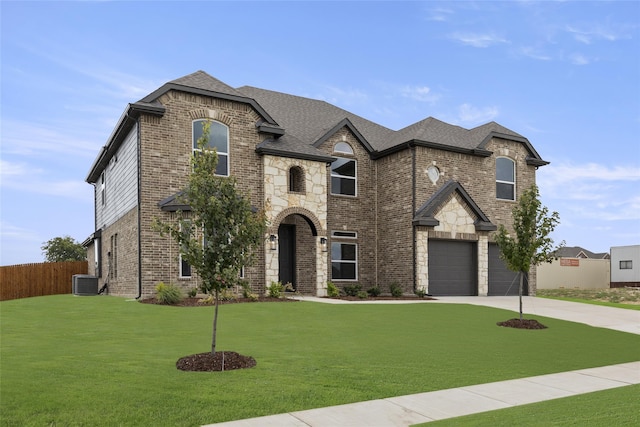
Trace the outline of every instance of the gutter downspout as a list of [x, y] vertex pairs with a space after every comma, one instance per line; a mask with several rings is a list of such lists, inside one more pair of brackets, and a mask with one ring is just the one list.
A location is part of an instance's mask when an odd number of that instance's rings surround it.
[[141, 250], [142, 252], [141, 235], [142, 237], [141, 228], [141, 176], [142, 176], [141, 169], [141, 136], [139, 115], [137, 120], [136, 118], [137, 134], [137, 200], [137, 220], [138, 224], [137, 237], [138, 261], [138, 293], [135, 299], [140, 299], [142, 295], [142, 257]]
[[[416, 210], [416, 152], [416, 146], [409, 143], [412, 155], [412, 219], [415, 214]], [[416, 226], [412, 224], [412, 254], [413, 276], [413, 288], [414, 294], [417, 289], [417, 271], [416, 254], [417, 252], [416, 247], [417, 241], [416, 243], [417, 235]]]

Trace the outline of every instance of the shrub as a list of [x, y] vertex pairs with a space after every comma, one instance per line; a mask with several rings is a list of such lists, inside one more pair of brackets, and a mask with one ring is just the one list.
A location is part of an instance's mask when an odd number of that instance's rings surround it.
[[369, 295], [368, 292], [364, 291], [365, 290], [361, 290], [359, 291], [358, 291], [356, 296], [361, 299], [367, 299]]
[[251, 293], [252, 294], [250, 285], [248, 281], [244, 280], [243, 279], [240, 283], [240, 285], [242, 289], [242, 296], [245, 298], [250, 298]]
[[393, 282], [390, 286], [390, 292], [393, 297], [401, 297], [403, 294], [403, 292], [401, 287], [399, 283], [395, 282]]
[[235, 293], [229, 288], [224, 288], [219, 291], [219, 295], [218, 296], [220, 301], [232, 301], [237, 299], [237, 297]]
[[281, 282], [277, 281], [279, 282], [272, 281], [269, 287], [268, 288], [268, 296], [274, 298], [281, 298], [284, 290], [284, 287]]
[[167, 304], [171, 305], [179, 303], [183, 299], [183, 295], [180, 289], [176, 286], [172, 284], [165, 284], [164, 282], [160, 282], [156, 287], [156, 299], [163, 304]]
[[375, 286], [367, 290], [367, 293], [372, 297], [378, 297], [381, 293], [379, 286]]
[[344, 287], [344, 291], [347, 296], [356, 296], [359, 294], [357, 293], [361, 291], [361, 285], [357, 284], [352, 284], [354, 285], [345, 285]]
[[340, 295], [340, 290], [333, 282], [329, 281], [327, 283], [327, 294], [328, 296], [333, 298], [341, 296]]
[[192, 298], [196, 297], [198, 290], [197, 288], [193, 288], [189, 290], [188, 295], [188, 296]]
[[419, 298], [424, 298], [426, 294], [426, 291], [423, 289], [417, 289], [416, 288], [415, 293]]

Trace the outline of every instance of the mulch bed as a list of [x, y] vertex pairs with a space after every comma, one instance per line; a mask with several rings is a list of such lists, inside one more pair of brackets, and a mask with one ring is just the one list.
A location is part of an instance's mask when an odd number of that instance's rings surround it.
[[509, 320], [501, 322], [497, 322], [498, 327], [499, 326], [523, 329], [543, 329], [547, 328], [546, 326], [533, 319], [524, 319], [520, 320], [519, 318], [514, 318]]
[[219, 371], [217, 372], [232, 370], [250, 368], [256, 366], [257, 362], [253, 357], [241, 355], [236, 352], [228, 351], [217, 351], [214, 356], [209, 352], [190, 355], [180, 358], [176, 363], [177, 369], [185, 371], [193, 371], [206, 372]]
[[365, 301], [388, 300], [409, 300], [413, 301], [428, 300], [436, 300], [436, 298], [426, 296], [421, 298], [416, 296], [404, 296], [400, 297], [384, 296], [370, 297], [364, 298], [360, 298], [356, 296], [341, 296], [339, 297], [324, 297], [322, 298], [350, 301]]
[[[287, 298], [278, 298], [263, 296], [257, 299], [241, 298], [237, 298], [230, 300], [222, 300], [218, 302], [221, 304], [250, 303], [257, 302], [298, 302], [298, 300]], [[200, 306], [214, 306], [214, 302], [208, 303], [203, 303], [199, 297], [187, 297], [178, 303], [169, 306], [189, 307]], [[150, 298], [140, 300], [141, 303], [161, 305], [168, 305], [160, 302], [154, 297]]]
[[[251, 368], [257, 365], [256, 360], [250, 356], [245, 356], [233, 351], [217, 351], [214, 356], [210, 352], [194, 354], [180, 358], [176, 363], [176, 368], [183, 371], [202, 372], [219, 372], [231, 370]], [[277, 298], [262, 296], [257, 299], [241, 298], [237, 298], [230, 300], [222, 300], [218, 302], [221, 304], [247, 303], [260, 302], [298, 302], [297, 300], [286, 298]], [[193, 297], [187, 297], [175, 305], [171, 305], [180, 307], [213, 306], [213, 303], [202, 303], [201, 298]], [[154, 297], [140, 300], [140, 303], [162, 305], [167, 305], [160, 302]]]

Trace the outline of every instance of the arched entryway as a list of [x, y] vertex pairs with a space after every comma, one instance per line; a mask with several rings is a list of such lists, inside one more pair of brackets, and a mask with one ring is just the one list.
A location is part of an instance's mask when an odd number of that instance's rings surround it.
[[[291, 208], [282, 212], [270, 228], [270, 232], [273, 236], [277, 236], [277, 244], [273, 245], [268, 256], [273, 257], [271, 265], [275, 267], [272, 271], [271, 280], [277, 280], [284, 284], [290, 283], [297, 292], [307, 295], [321, 295], [320, 289], [325, 287], [326, 277], [327, 253], [323, 250], [326, 246], [326, 240], [325, 232], [319, 229], [319, 223], [313, 214], [300, 208]], [[321, 241], [325, 242], [324, 247]]]

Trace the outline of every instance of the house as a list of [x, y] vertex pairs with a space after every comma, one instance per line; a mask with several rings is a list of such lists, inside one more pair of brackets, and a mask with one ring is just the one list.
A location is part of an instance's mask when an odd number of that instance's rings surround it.
[[555, 253], [556, 258], [569, 258], [592, 259], [609, 259], [610, 257], [608, 253], [594, 253], [590, 251], [579, 246], [575, 246], [571, 247], [560, 247]]
[[632, 245], [630, 246], [625, 246], [611, 247], [611, 272], [610, 287], [640, 287], [640, 245]]
[[[85, 241], [92, 264], [90, 274], [98, 275], [101, 288], [106, 283], [111, 294], [141, 297], [151, 296], [158, 281], [171, 282], [190, 290], [198, 285], [198, 277], [180, 257], [179, 249], [169, 237], [162, 237], [150, 227], [154, 218], [169, 219], [179, 210], [188, 211], [175, 197], [186, 184], [192, 153], [204, 120], [212, 122], [210, 144], [217, 148], [220, 161], [216, 174], [224, 176], [234, 175], [254, 206], [265, 209], [270, 226], [254, 265], [244, 267], [243, 274], [256, 293], [263, 293], [272, 281], [290, 282], [302, 294], [324, 296], [329, 279], [339, 286], [358, 284], [365, 290], [377, 285], [385, 293], [393, 282], [399, 284], [408, 295], [419, 289], [433, 295], [494, 295], [517, 294], [517, 286], [513, 286], [514, 274], [505, 268], [492, 237], [499, 223], [511, 227], [511, 212], [520, 194], [534, 183], [537, 168], [547, 164], [526, 138], [494, 122], [468, 130], [430, 117], [395, 131], [323, 101], [247, 86], [233, 88], [201, 70], [169, 82], [135, 103], [129, 104], [89, 170], [86, 181], [95, 187], [95, 232]], [[529, 293], [535, 293], [535, 268], [529, 274]]]

